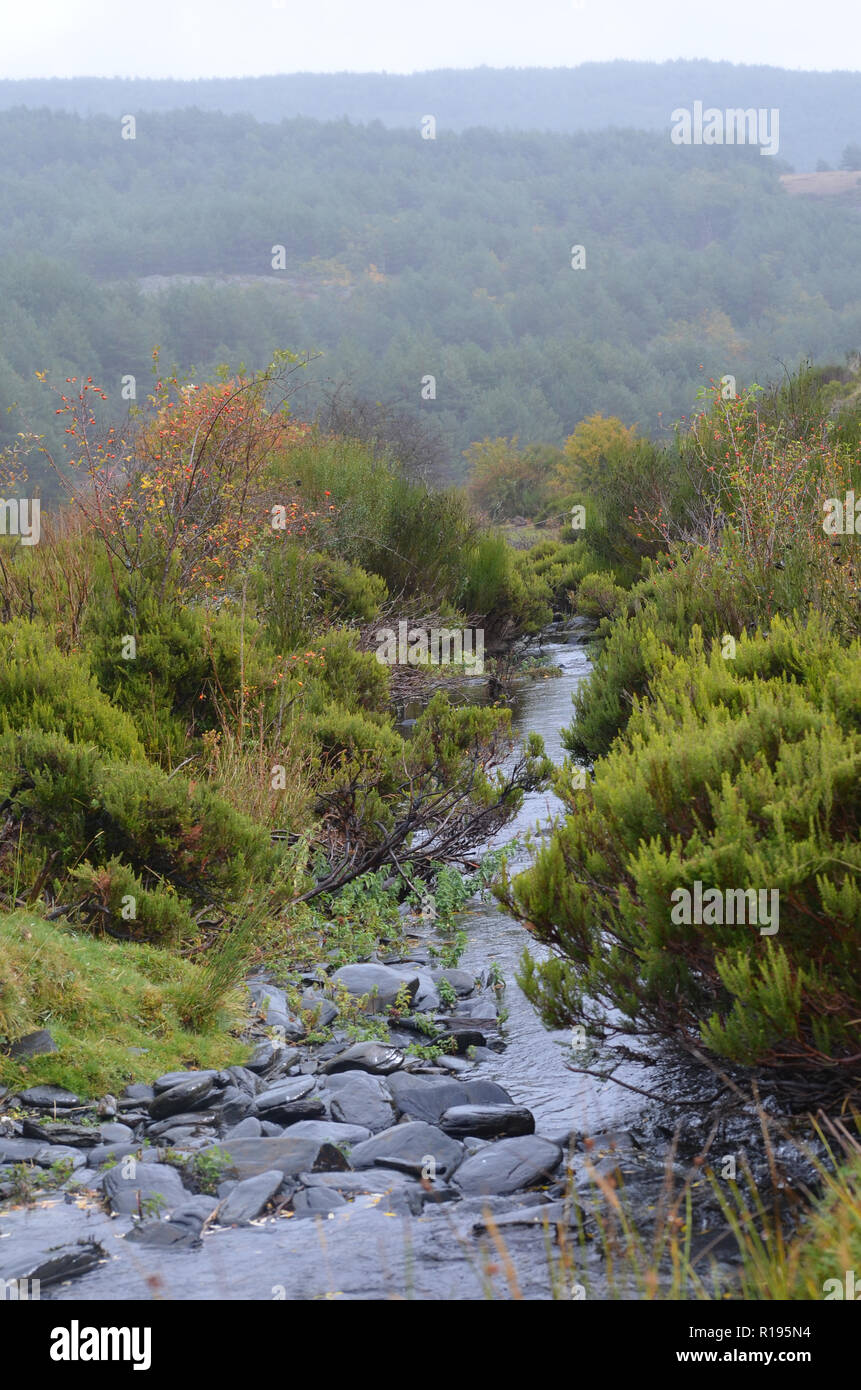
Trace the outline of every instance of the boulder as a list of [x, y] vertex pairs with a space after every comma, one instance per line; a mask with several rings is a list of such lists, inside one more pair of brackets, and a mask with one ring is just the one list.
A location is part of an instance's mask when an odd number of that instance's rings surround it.
[[123, 1166], [121, 1163], [104, 1174], [103, 1190], [113, 1210], [118, 1213], [135, 1214], [146, 1209], [147, 1202], [170, 1208], [177, 1206], [188, 1196], [178, 1172], [174, 1167], [165, 1164], [151, 1163], [135, 1163], [133, 1177], [123, 1177]]
[[533, 1135], [503, 1139], [484, 1147], [477, 1153], [465, 1159], [454, 1175], [454, 1184], [466, 1195], [504, 1195], [550, 1182], [562, 1159], [562, 1150], [553, 1142]]
[[414, 1121], [396, 1125], [378, 1134], [353, 1148], [350, 1156], [351, 1166], [356, 1170], [374, 1166], [390, 1167], [418, 1176], [423, 1176], [432, 1180], [439, 1176], [444, 1178], [456, 1169], [463, 1156], [463, 1146], [435, 1127], [422, 1121]]
[[353, 1070], [331, 1075], [327, 1080], [327, 1086], [331, 1094], [330, 1110], [333, 1118], [340, 1123], [365, 1126], [371, 1133], [376, 1133], [393, 1125], [396, 1118], [395, 1106], [388, 1083], [378, 1076], [359, 1070]]
[[284, 1173], [279, 1169], [267, 1170], [238, 1182], [218, 1208], [216, 1218], [220, 1225], [239, 1225], [248, 1223], [258, 1217], [281, 1187], [284, 1180]]
[[384, 1012], [396, 999], [406, 985], [406, 997], [410, 1004], [419, 990], [419, 979], [415, 973], [404, 974], [386, 965], [370, 962], [363, 964], [347, 965], [335, 971], [332, 976], [332, 981], [346, 988], [350, 994], [359, 997], [368, 996], [367, 1009], [371, 1012]]
[[484, 1105], [467, 1105], [451, 1107], [441, 1115], [438, 1126], [445, 1132], [457, 1138], [472, 1136], [483, 1138], [526, 1135], [534, 1133], [535, 1126], [534, 1115], [526, 1108], [513, 1105], [488, 1104]]

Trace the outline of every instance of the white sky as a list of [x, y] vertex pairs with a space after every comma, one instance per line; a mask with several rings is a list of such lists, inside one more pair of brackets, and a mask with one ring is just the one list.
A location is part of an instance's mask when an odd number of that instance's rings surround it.
[[409, 72], [442, 67], [567, 66], [616, 58], [652, 60], [700, 58], [808, 69], [859, 69], [861, 54], [861, 7], [856, 0], [593, 0], [0, 0], [0, 77], [100, 76], [207, 77], [296, 72], [370, 71]]

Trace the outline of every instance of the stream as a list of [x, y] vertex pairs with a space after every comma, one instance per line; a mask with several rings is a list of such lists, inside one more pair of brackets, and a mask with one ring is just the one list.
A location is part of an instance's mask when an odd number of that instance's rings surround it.
[[[495, 959], [507, 984], [503, 1003], [509, 1012], [504, 1028], [506, 1050], [484, 1064], [482, 1074], [499, 1082], [534, 1113], [541, 1133], [565, 1136], [573, 1130], [593, 1135], [629, 1122], [642, 1108], [642, 1101], [613, 1082], [601, 1083], [570, 1070], [564, 1063], [571, 1039], [568, 1031], [547, 1031], [514, 979], [525, 946], [539, 959], [549, 953], [540, 944], [533, 942], [523, 927], [491, 899], [473, 906], [460, 920], [470, 939], [461, 964], [464, 969], [477, 973]], [[521, 681], [512, 706], [514, 735], [520, 740], [533, 731], [543, 736], [546, 753], [556, 766], [563, 762], [562, 730], [573, 720], [572, 696], [592, 667], [582, 633], [573, 631], [541, 648], [551, 664], [562, 669], [561, 677]], [[528, 793], [518, 814], [486, 847], [495, 848], [514, 839], [548, 824], [565, 810], [553, 792]], [[530, 854], [523, 850], [508, 861], [511, 872], [528, 867]], [[624, 1080], [629, 1073], [620, 1069], [619, 1074]]]
[[[71, 1127], [60, 1137], [83, 1146], [41, 1154], [41, 1140], [6, 1134], [7, 1161], [32, 1147], [36, 1164], [66, 1153], [81, 1184], [0, 1210], [0, 1279], [45, 1280], [43, 1297], [64, 1300], [314, 1299], [441, 1300], [608, 1298], [620, 1290], [606, 1282], [599, 1237], [583, 1251], [584, 1270], [559, 1262], [578, 1210], [591, 1223], [603, 1200], [594, 1185], [594, 1172], [623, 1183], [637, 1227], [644, 1234], [654, 1220], [669, 1173], [684, 1175], [683, 1150], [697, 1154], [707, 1127], [711, 1078], [688, 1077], [687, 1131], [678, 1156], [667, 1151], [680, 1110], [657, 1099], [681, 1095], [679, 1070], [621, 1062], [607, 1044], [587, 1059], [592, 1067], [651, 1092], [655, 1099], [573, 1069], [569, 1033], [546, 1030], [515, 981], [524, 946], [539, 955], [543, 948], [492, 900], [475, 899], [458, 918], [468, 938], [460, 968], [477, 977], [495, 960], [505, 981], [502, 1050], [483, 1049], [473, 1065], [459, 1058], [458, 1080], [431, 1066], [436, 1079], [402, 1076], [399, 1107], [408, 1109], [403, 1086], [427, 1097], [429, 1087], [485, 1086], [502, 1086], [509, 1104], [533, 1112], [535, 1136], [486, 1144], [479, 1139], [456, 1145], [456, 1181], [507, 1145], [523, 1144], [523, 1155], [552, 1151], [556, 1184], [534, 1180], [455, 1191], [444, 1175], [426, 1202], [415, 1179], [417, 1158], [394, 1155], [344, 1173], [348, 1161], [328, 1146], [326, 1161], [315, 1162], [323, 1142], [316, 1129], [332, 1132], [331, 1104], [359, 1085], [359, 1133], [396, 1148], [417, 1127], [419, 1151], [454, 1142], [432, 1125], [391, 1126], [395, 1108], [375, 1124], [366, 1106], [392, 1103], [383, 1080], [354, 1070], [339, 1078], [322, 1071], [326, 1050], [299, 1066], [287, 1061], [272, 1081], [259, 1081], [244, 1068], [162, 1081], [174, 1112], [195, 1086], [222, 1088], [209, 1117], [195, 1091], [190, 1102], [195, 1112], [160, 1121], [158, 1145], [180, 1144], [190, 1158], [225, 1128], [227, 1096], [237, 1118], [267, 1104], [260, 1088], [286, 1113], [261, 1136], [260, 1120], [245, 1120], [247, 1138], [227, 1140], [232, 1156], [246, 1154], [242, 1178], [195, 1194], [164, 1161], [162, 1149], [139, 1147], [142, 1133], [155, 1134], [153, 1088], [130, 1088], [151, 1098], [127, 1100], [122, 1114], [138, 1138], [115, 1144], [118, 1159], [137, 1153], [132, 1172], [97, 1166], [91, 1139]], [[563, 762], [562, 731], [573, 719], [571, 696], [592, 668], [583, 631], [556, 631], [542, 649], [561, 676], [518, 680], [512, 704], [514, 736], [539, 733], [554, 764]], [[705, 1183], [697, 1183], [692, 1250], [700, 1257], [733, 1262], [732, 1241]], [[536, 839], [564, 809], [551, 792], [528, 794], [516, 818], [486, 845], [490, 850], [531, 832]], [[763, 1163], [754, 1115], [746, 1114], [719, 1141]], [[160, 1196], [168, 1191], [169, 1217], [140, 1224], [125, 1189], [138, 1201], [144, 1180]], [[499, 1263], [486, 1225], [491, 1210], [504, 1239], [507, 1261]], [[325, 1098], [325, 1119], [299, 1123], [296, 1107], [307, 1103], [309, 1117], [321, 1114], [324, 1103], [308, 1093], [316, 1087]], [[473, 680], [455, 696], [463, 702], [488, 698]], [[520, 849], [508, 862], [511, 871], [527, 866], [529, 853]], [[234, 1203], [235, 1215], [213, 1217], [222, 1199]], [[405, 733], [419, 708], [398, 711]], [[623, 1282], [622, 1297], [642, 1297], [635, 1285]], [[266, 1202], [280, 1186], [282, 1203], [267, 1211]], [[357, 1137], [349, 1162], [368, 1145]], [[454, 1096], [444, 1106], [465, 1104]]]

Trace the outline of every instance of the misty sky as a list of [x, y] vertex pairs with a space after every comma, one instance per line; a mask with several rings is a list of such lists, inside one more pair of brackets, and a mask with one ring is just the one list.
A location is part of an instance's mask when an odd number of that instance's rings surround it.
[[0, 77], [99, 75], [181, 77], [234, 76], [303, 71], [374, 71], [407, 72], [438, 67], [567, 66], [616, 58], [637, 59], [703, 58], [809, 69], [858, 69], [861, 56], [861, 7], [849, 0], [719, 0], [707, 6], [694, 0], [138, 0], [0, 0]]

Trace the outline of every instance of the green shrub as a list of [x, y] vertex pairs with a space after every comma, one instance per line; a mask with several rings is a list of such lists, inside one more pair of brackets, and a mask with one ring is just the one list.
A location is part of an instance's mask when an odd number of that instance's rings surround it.
[[383, 578], [334, 554], [304, 549], [301, 545], [282, 542], [269, 545], [251, 575], [249, 589], [271, 645], [280, 652], [289, 651], [333, 622], [368, 621], [374, 617], [388, 594]]
[[22, 730], [29, 727], [60, 734], [72, 741], [95, 745], [108, 756], [141, 760], [145, 754], [132, 720], [111, 702], [99, 688], [85, 654], [64, 655], [57, 649], [49, 631], [36, 623], [17, 620], [0, 625], [0, 733]]
[[[184, 904], [235, 901], [248, 884], [272, 876], [279, 857], [265, 829], [232, 808], [207, 785], [193, 784], [181, 777], [170, 777], [152, 765], [106, 761], [95, 749], [73, 744], [61, 736], [32, 730], [0, 737], [0, 800], [5, 801], [11, 834], [0, 854], [0, 882], [9, 887], [21, 873], [15, 850], [20, 836], [27, 849], [26, 866], [31, 870], [52, 856], [49, 881], [59, 887], [70, 872], [108, 871], [108, 878], [122, 870], [155, 895], [164, 895], [171, 904], [177, 893]], [[149, 900], [137, 925], [140, 936], [148, 925], [156, 937], [192, 929], [187, 913]], [[129, 925], [117, 917], [115, 924], [124, 933]], [[115, 897], [108, 886], [104, 902], [113, 903]]]
[[[175, 596], [160, 604], [153, 592], [147, 592], [134, 603], [107, 601], [91, 612], [88, 621], [88, 638], [93, 670], [100, 686], [114, 703], [134, 717], [149, 756], [158, 758], [170, 765], [188, 756], [188, 740], [220, 725], [224, 708], [237, 705], [242, 689], [243, 665], [246, 690], [264, 683], [269, 663], [255, 660], [254, 622], [246, 615], [244, 643], [240, 619], [226, 608], [212, 615], [200, 607], [182, 606]], [[129, 636], [135, 637], [135, 657], [128, 660], [123, 657], [123, 640]]]
[[312, 715], [323, 714], [330, 703], [342, 709], [362, 714], [373, 722], [380, 723], [388, 720], [389, 688], [389, 672], [387, 667], [377, 660], [374, 652], [358, 651], [358, 635], [348, 630], [338, 630], [326, 634], [313, 651], [322, 658], [319, 668], [315, 666], [308, 682], [304, 702], [305, 709]]
[[600, 619], [612, 619], [621, 611], [627, 601], [627, 591], [613, 582], [612, 577], [604, 573], [591, 573], [584, 577], [574, 595], [574, 601], [577, 611], [584, 616]]
[[[577, 791], [563, 772], [558, 783], [573, 813], [537, 856], [534, 866], [501, 893], [541, 940], [559, 953], [547, 962], [526, 962], [523, 986], [548, 1022], [604, 1026], [608, 1010], [618, 1009], [630, 1031], [673, 1036], [733, 1061], [760, 1066], [788, 1065], [852, 1072], [847, 1060], [856, 1055], [861, 986], [855, 965], [861, 940], [861, 851], [856, 840], [861, 804], [861, 644], [842, 649], [820, 619], [786, 623], [776, 617], [769, 636], [741, 637], [735, 661], [724, 659], [717, 643], [708, 655], [698, 628], [683, 658], [657, 645], [650, 654], [653, 673], [649, 699], [635, 704], [625, 734], [595, 768], [594, 781]], [[674, 923], [671, 893], [698, 883], [707, 888], [778, 890], [779, 932], [765, 935], [752, 925]]]

